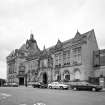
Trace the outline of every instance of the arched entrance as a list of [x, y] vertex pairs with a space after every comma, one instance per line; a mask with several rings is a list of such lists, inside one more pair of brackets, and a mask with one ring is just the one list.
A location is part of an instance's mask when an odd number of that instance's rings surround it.
[[47, 84], [48, 80], [48, 77], [46, 72], [44, 72], [43, 75], [43, 81], [41, 81], [45, 84]]
[[25, 83], [25, 75], [24, 77], [25, 73], [25, 66], [21, 63], [19, 67], [18, 77], [19, 81], [19, 85], [24, 85]]
[[61, 75], [60, 71], [55, 71], [55, 75], [54, 73], [55, 77], [55, 81], [61, 81]]
[[19, 77], [19, 85], [24, 85], [24, 77]]
[[67, 82], [70, 80], [70, 74], [69, 70], [65, 70], [63, 74], [64, 76], [64, 81]]
[[61, 75], [59, 73], [57, 76], [57, 81], [60, 81], [61, 79]]

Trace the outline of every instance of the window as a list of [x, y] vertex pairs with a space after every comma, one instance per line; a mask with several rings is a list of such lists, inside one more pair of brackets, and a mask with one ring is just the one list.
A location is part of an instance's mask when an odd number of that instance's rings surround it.
[[65, 80], [68, 81], [70, 80], [70, 75], [68, 74], [65, 75]]
[[25, 73], [25, 66], [20, 66], [19, 69], [19, 75], [24, 75]]
[[74, 72], [75, 80], [80, 80], [81, 74], [79, 69], [75, 69]]
[[40, 63], [40, 67], [47, 67], [48, 66], [48, 62], [47, 59], [43, 59], [45, 60], [41, 60]]
[[62, 57], [61, 53], [57, 54], [55, 56], [55, 65], [61, 65], [62, 61]]
[[64, 51], [63, 54], [63, 61], [64, 65], [70, 64], [70, 50], [66, 50], [68, 51]]
[[74, 64], [78, 64], [79, 63], [80, 65], [81, 61], [81, 47], [79, 47], [74, 49], [73, 50], [73, 62]]
[[58, 65], [58, 55], [55, 55], [55, 64]]

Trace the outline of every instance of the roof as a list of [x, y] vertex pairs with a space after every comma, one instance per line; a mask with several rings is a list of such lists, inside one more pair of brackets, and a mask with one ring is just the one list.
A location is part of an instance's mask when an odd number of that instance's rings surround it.
[[24, 44], [19, 48], [19, 50], [23, 50], [26, 51], [27, 49], [26, 48], [26, 44]]
[[[94, 32], [94, 29], [91, 30], [85, 33], [81, 34], [77, 31], [76, 35], [74, 36], [75, 37], [68, 40], [62, 42], [60, 41], [56, 42], [58, 43], [58, 42], [63, 44], [63, 46], [67, 44], [67, 43], [71, 44], [71, 45], [80, 40], [84, 38], [85, 38], [89, 37], [87, 36], [91, 34], [90, 33]], [[53, 50], [54, 50], [54, 49], [57, 44], [52, 46], [46, 49], [49, 51], [50, 49], [50, 51]]]
[[[43, 52], [44, 55], [46, 51], [47, 54], [49, 54], [55, 51], [59, 51], [62, 50], [62, 47], [68, 44], [71, 45], [72, 45], [77, 42], [83, 39], [84, 38], [86, 38], [94, 32], [94, 29], [91, 30], [85, 33], [81, 34], [77, 31], [76, 35], [74, 36], [75, 37], [68, 40], [61, 42], [59, 39], [56, 44], [46, 49], [47, 50]], [[30, 52], [29, 57], [30, 55], [29, 59], [31, 56], [37, 56], [35, 55], [39, 56], [40, 55], [42, 51], [41, 52], [37, 45], [37, 43], [32, 34], [30, 36], [30, 40], [27, 40], [25, 45], [24, 43], [20, 48], [19, 51], [23, 51], [21, 52], [25, 51], [28, 52], [26, 51]], [[14, 55], [14, 51], [10, 53], [9, 56], [13, 56]], [[30, 46], [30, 47], [28, 50], [26, 47], [28, 43]]]

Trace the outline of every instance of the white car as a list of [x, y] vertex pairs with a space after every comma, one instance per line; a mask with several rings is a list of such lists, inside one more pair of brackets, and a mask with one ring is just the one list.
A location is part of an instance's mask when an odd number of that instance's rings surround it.
[[56, 89], [60, 88], [61, 89], [68, 89], [69, 88], [68, 85], [62, 84], [64, 83], [57, 82], [53, 82], [49, 84], [48, 83], [48, 88], [52, 89], [52, 88]]

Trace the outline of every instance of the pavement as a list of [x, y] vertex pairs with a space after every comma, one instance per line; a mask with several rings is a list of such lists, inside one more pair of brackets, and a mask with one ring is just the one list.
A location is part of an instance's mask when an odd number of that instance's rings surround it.
[[100, 92], [83, 91], [77, 91], [67, 90], [51, 89], [43, 89], [28, 87], [1, 87], [0, 90], [0, 105], [105, 105], [105, 88]]

